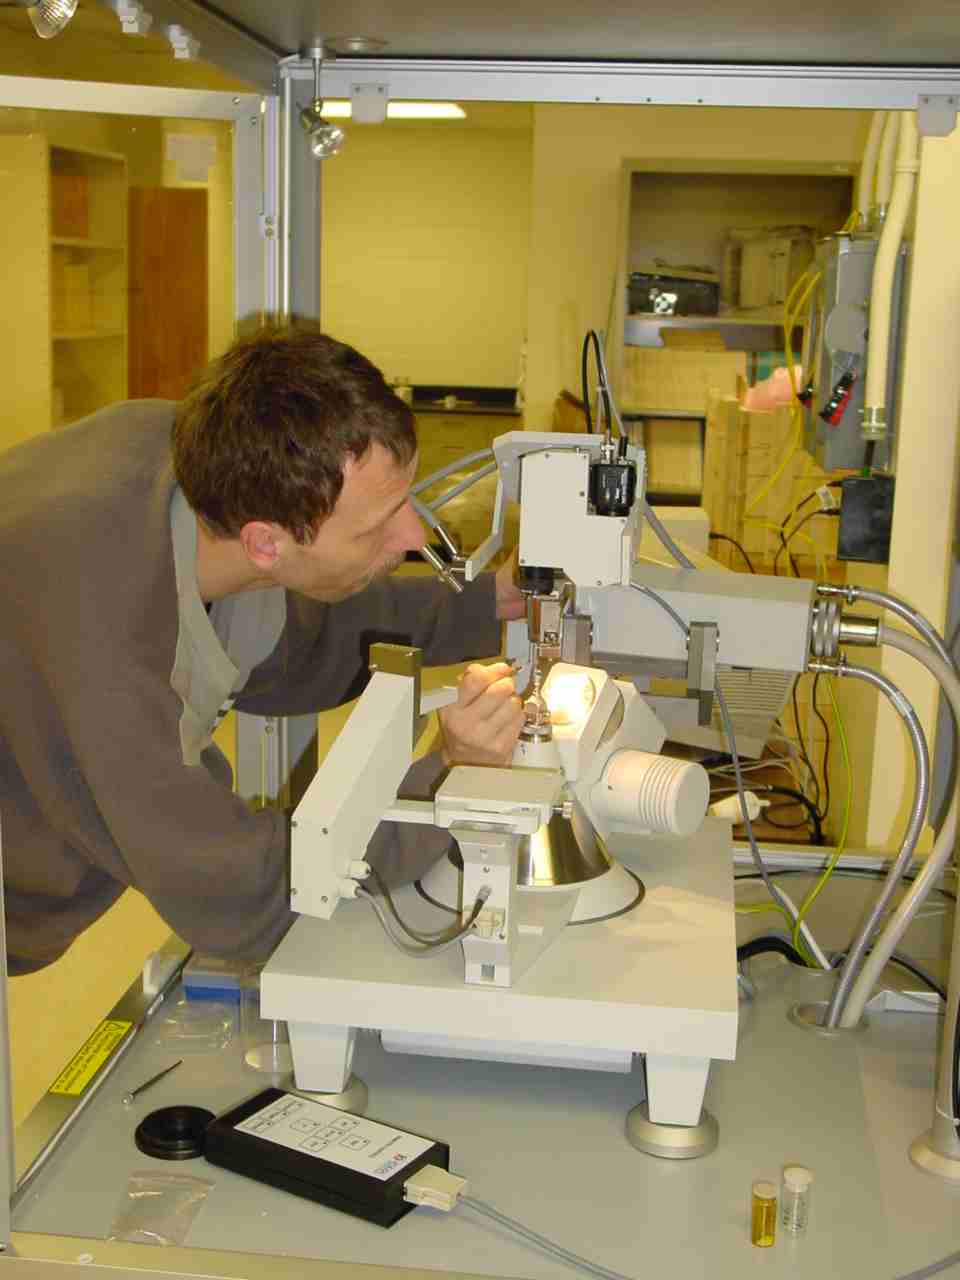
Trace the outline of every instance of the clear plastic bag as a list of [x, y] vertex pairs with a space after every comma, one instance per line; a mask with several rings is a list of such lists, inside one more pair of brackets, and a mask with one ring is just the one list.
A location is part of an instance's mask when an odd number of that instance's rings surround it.
[[154, 1043], [179, 1053], [203, 1053], [224, 1048], [231, 1042], [235, 1030], [237, 1010], [235, 1006], [213, 1001], [192, 1001], [182, 996], [171, 1003], [166, 1002], [153, 1020]]
[[179, 1245], [183, 1243], [191, 1225], [214, 1184], [209, 1181], [185, 1174], [138, 1171], [130, 1175], [125, 1193], [115, 1215], [107, 1240], [156, 1245]]

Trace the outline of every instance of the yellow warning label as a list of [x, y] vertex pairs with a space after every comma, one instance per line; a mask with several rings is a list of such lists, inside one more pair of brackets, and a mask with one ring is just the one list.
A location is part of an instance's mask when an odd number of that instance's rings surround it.
[[133, 1026], [133, 1022], [122, 1020], [104, 1020], [95, 1030], [58, 1076], [48, 1090], [50, 1094], [78, 1096], [83, 1093], [97, 1072], [108, 1059]]

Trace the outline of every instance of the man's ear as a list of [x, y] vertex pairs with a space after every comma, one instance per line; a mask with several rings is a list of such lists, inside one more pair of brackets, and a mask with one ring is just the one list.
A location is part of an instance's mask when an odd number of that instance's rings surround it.
[[250, 521], [242, 527], [239, 534], [239, 540], [250, 563], [261, 573], [269, 573], [273, 571], [280, 557], [284, 531], [278, 526], [272, 523], [261, 521]]

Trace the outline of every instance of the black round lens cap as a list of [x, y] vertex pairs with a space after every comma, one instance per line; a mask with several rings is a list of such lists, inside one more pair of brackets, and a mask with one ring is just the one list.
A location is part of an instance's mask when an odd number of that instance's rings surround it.
[[156, 1158], [168, 1160], [182, 1160], [200, 1157], [204, 1153], [206, 1127], [215, 1118], [213, 1113], [201, 1107], [185, 1105], [174, 1105], [154, 1111], [146, 1116], [136, 1128], [134, 1137], [137, 1148], [143, 1153]]

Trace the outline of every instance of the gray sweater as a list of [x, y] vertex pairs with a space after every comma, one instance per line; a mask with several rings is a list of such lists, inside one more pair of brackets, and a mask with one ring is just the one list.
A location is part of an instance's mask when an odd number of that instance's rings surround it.
[[[178, 730], [183, 704], [170, 685], [178, 634], [178, 611], [169, 512], [174, 480], [168, 442], [174, 405], [142, 400], [114, 406], [66, 429], [41, 435], [0, 455], [0, 599], [0, 817], [11, 973], [27, 972], [50, 963], [129, 886], [141, 891], [181, 938], [205, 951], [246, 956], [265, 955], [289, 926], [287, 822], [276, 810], [252, 813], [232, 792], [229, 765], [216, 747], [207, 748], [198, 767], [184, 765]], [[288, 593], [286, 627], [273, 654], [253, 671], [236, 708], [263, 714], [307, 713], [340, 704], [363, 689], [370, 641], [389, 638], [420, 646], [432, 665], [495, 655], [500, 646], [492, 577], [487, 575], [456, 598], [432, 578], [392, 579], [333, 606]], [[369, 854], [392, 880], [413, 877], [445, 850], [447, 833], [381, 825]], [[438, 771], [435, 759], [412, 771], [421, 794]]]

